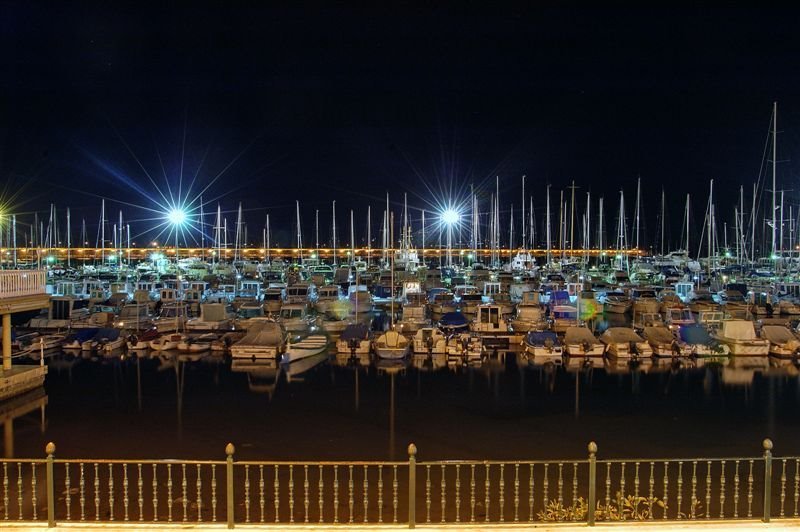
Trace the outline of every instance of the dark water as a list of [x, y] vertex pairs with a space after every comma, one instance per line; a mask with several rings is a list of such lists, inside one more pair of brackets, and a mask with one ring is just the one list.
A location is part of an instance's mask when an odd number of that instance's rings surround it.
[[[423, 357], [405, 367], [381, 367], [347, 364], [346, 357], [322, 356], [317, 365], [291, 378], [266, 366], [233, 369], [229, 357], [127, 356], [84, 358], [59, 353], [47, 358], [50, 368], [45, 387], [47, 405], [19, 416], [13, 423], [13, 449], [3, 450], [18, 457], [42, 456], [46, 442], [55, 441], [60, 457], [179, 458], [223, 459], [227, 442], [234, 442], [240, 459], [404, 459], [408, 443], [415, 442], [423, 459], [462, 458], [530, 459], [583, 457], [589, 440], [598, 442], [601, 457], [666, 457], [760, 455], [762, 438], [773, 438], [776, 454], [800, 453], [800, 391], [797, 368], [768, 360], [736, 359], [727, 363], [688, 368], [646, 364], [638, 368], [581, 367], [580, 363], [560, 365], [519, 363], [516, 354], [476, 367], [436, 367]], [[33, 396], [31, 406], [44, 402]]]

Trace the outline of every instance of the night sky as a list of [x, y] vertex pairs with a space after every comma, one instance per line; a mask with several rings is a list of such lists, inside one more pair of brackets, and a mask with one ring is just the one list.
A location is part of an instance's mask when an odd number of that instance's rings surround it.
[[647, 239], [654, 241], [661, 188], [666, 188], [673, 240], [678, 236], [686, 191], [693, 194], [692, 216], [702, 217], [710, 179], [715, 179], [720, 217], [732, 220], [739, 185], [745, 185], [747, 206], [760, 169], [774, 101], [778, 101], [779, 186], [788, 190], [787, 201], [798, 204], [800, 188], [794, 186], [800, 125], [800, 18], [796, 11], [775, 9], [591, 9], [505, 4], [356, 8], [319, 4], [249, 2], [73, 3], [1, 2], [0, 11], [0, 173], [5, 184], [5, 201], [17, 212], [47, 211], [52, 201], [97, 225], [100, 197], [108, 198], [111, 212], [123, 208], [127, 220], [143, 220], [158, 194], [134, 155], [162, 191], [186, 191], [191, 180], [213, 210], [218, 200], [230, 218], [241, 200], [252, 235], [260, 235], [266, 213], [288, 234], [294, 215], [294, 200], [302, 202], [304, 232], [311, 232], [315, 208], [328, 223], [331, 199], [336, 199], [343, 227], [352, 206], [362, 231], [369, 203], [377, 226], [387, 189], [397, 210], [405, 191], [414, 207], [433, 209], [449, 191], [465, 191], [473, 183], [485, 204], [498, 175], [502, 209], [520, 205], [520, 176], [525, 173], [538, 214], [544, 210], [544, 186], [551, 182], [555, 195], [574, 178], [580, 194], [605, 195], [610, 215], [616, 216], [619, 189], [624, 187], [631, 217], [637, 175], [642, 177]]

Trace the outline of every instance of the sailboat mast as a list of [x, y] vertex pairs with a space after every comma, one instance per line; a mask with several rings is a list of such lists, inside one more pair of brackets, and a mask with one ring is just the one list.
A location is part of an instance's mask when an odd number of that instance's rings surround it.
[[772, 255], [774, 256], [776, 252], [776, 189], [777, 191], [776, 182], [777, 147], [777, 102], [774, 102], [773, 107], [773, 128], [772, 135], [773, 139], [772, 148]]
[[660, 250], [660, 254], [663, 256], [665, 252], [664, 246], [665, 232], [665, 192], [662, 187], [661, 202], [661, 229]]
[[635, 234], [635, 247], [638, 251], [640, 242], [639, 243], [640, 229], [640, 189], [641, 180], [639, 176], [637, 179], [637, 186], [636, 209], [636, 221]]
[[101, 202], [101, 218], [100, 223], [101, 227], [100, 231], [101, 235], [101, 264], [105, 264], [105, 202], [104, 198]]
[[[368, 205], [367, 216], [367, 266], [370, 266], [371, 252], [371, 206]], [[423, 233], [424, 231], [424, 220], [423, 222]]]
[[67, 207], [66, 214], [66, 230], [67, 228], [66, 237], [67, 261], [67, 268], [71, 268], [71, 216], [69, 207]]
[[350, 215], [350, 239], [351, 245], [350, 262], [351, 266], [355, 260], [355, 251], [354, 228], [354, 213], [351, 208]]
[[784, 229], [783, 231], [784, 223], [784, 192], [785, 191], [781, 190], [780, 201], [780, 220], [779, 229], [780, 227], [779, 237], [778, 252], [780, 256], [782, 256], [784, 243]]
[[337, 263], [336, 244], [336, 211], [335, 207], [337, 201], [333, 200], [332, 205], [332, 240], [333, 262], [333, 266], [335, 267]]
[[751, 253], [750, 260], [753, 261], [755, 260], [755, 227], [756, 219], [755, 221], [757, 192], [756, 189], [757, 186], [755, 182], [753, 185], [753, 196], [751, 216]]
[[534, 215], [533, 202], [533, 198], [531, 195], [529, 207], [529, 232], [530, 248], [536, 248], [535, 230]]
[[738, 259], [740, 264], [743, 262], [746, 252], [745, 246], [744, 211], [744, 201], [743, 186], [740, 186], [740, 194], [739, 217], [739, 241], [738, 245], [739, 249], [739, 255]]
[[205, 261], [205, 232], [204, 215], [203, 200], [201, 195], [200, 197], [200, 204], [199, 223], [201, 235], [201, 260]]
[[521, 200], [522, 206], [521, 218], [522, 234], [522, 250], [524, 251], [526, 247], [526, 231], [525, 208], [525, 174], [522, 177], [522, 196]]
[[605, 247], [604, 234], [604, 230], [603, 226], [604, 222], [603, 216], [604, 218], [604, 198], [601, 196], [599, 199], [599, 207], [598, 205], [599, 212], [598, 235], [598, 247], [601, 252], [601, 257]]
[[575, 216], [574, 218], [575, 206], [575, 189], [577, 188], [573, 179], [571, 186], [570, 216], [570, 251], [574, 251], [574, 224]]
[[546, 207], [546, 244], [547, 266], [549, 267], [551, 260], [551, 240], [550, 209], [550, 184], [548, 183], [546, 191], [547, 200]]
[[587, 191], [586, 217], [585, 218], [585, 232], [586, 236], [584, 245], [587, 252], [591, 247], [591, 233], [590, 229], [591, 211], [591, 193]]
[[513, 202], [510, 207], [510, 211], [509, 242], [509, 253], [513, 249], [514, 245], [514, 225], [513, 223], [514, 221]]
[[689, 256], [690, 244], [689, 240], [690, 216], [690, 194], [687, 194], [686, 199], [685, 215], [686, 239], [686, 247], [687, 259]]
[[300, 262], [302, 263], [303, 258], [302, 245], [301, 226], [300, 211], [299, 200], [296, 200], [296, 205], [297, 239], [297, 247], [298, 249]]
[[423, 208], [421, 215], [421, 226], [422, 224], [421, 231], [421, 262], [424, 267], [425, 264], [425, 247], [426, 243], [425, 238], [425, 211]]

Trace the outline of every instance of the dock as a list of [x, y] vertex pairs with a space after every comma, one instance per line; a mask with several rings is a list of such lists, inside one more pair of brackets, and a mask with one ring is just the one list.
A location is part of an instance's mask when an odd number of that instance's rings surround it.
[[0, 314], [2, 321], [2, 369], [0, 369], [0, 402], [42, 386], [47, 372], [47, 367], [43, 365], [12, 365], [12, 351], [11, 316], [15, 313], [37, 310], [48, 307], [50, 297], [46, 292], [47, 272], [39, 270], [8, 270], [0, 272]]

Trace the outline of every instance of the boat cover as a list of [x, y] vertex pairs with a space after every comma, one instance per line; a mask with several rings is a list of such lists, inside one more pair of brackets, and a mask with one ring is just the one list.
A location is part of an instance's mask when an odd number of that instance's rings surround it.
[[115, 340], [119, 337], [120, 333], [120, 329], [110, 328], [99, 328], [93, 338], [99, 340], [103, 339], [108, 340]]
[[278, 345], [282, 342], [284, 335], [283, 328], [277, 322], [263, 322], [251, 327], [246, 335], [240, 342], [241, 345]]
[[607, 340], [614, 343], [642, 342], [643, 340], [639, 335], [635, 333], [633, 329], [624, 327], [612, 327], [607, 329], [602, 336]]
[[684, 342], [691, 345], [709, 345], [714, 341], [706, 328], [700, 325], [688, 325], [680, 328], [679, 331], [679, 337]]
[[787, 328], [783, 326], [769, 325], [762, 326], [762, 337], [774, 344], [779, 345], [787, 349], [795, 349], [800, 347], [800, 342], [796, 336]]
[[91, 339], [95, 337], [101, 329], [95, 328], [88, 328], [86, 329], [80, 329], [75, 332], [69, 336], [68, 340], [76, 340], [82, 343]]
[[586, 342], [590, 344], [597, 344], [597, 339], [587, 327], [567, 327], [565, 334], [565, 343], [573, 345], [578, 344], [582, 344]]
[[757, 338], [755, 332], [754, 326], [752, 322], [745, 320], [727, 320], [722, 322], [721, 337], [737, 340], [752, 340]]
[[558, 290], [551, 293], [551, 302], [565, 302], [569, 303], [570, 297], [568, 291], [564, 290]]
[[354, 340], [361, 340], [367, 338], [369, 332], [368, 327], [364, 324], [358, 323], [360, 324], [353, 324], [347, 325], [343, 332], [341, 334], [340, 339], [345, 341]]
[[647, 340], [653, 342], [661, 344], [671, 344], [675, 339], [670, 330], [665, 327], [644, 327], [643, 334]]
[[225, 305], [218, 303], [205, 303], [200, 305], [201, 315], [201, 321], [208, 322], [216, 322], [226, 320], [226, 314]]
[[533, 346], [558, 345], [558, 339], [556, 333], [551, 331], [532, 331], [527, 334], [526, 339], [526, 344]]
[[446, 328], [461, 328], [467, 326], [469, 322], [465, 315], [459, 312], [450, 312], [443, 315], [439, 322], [440, 326]]

